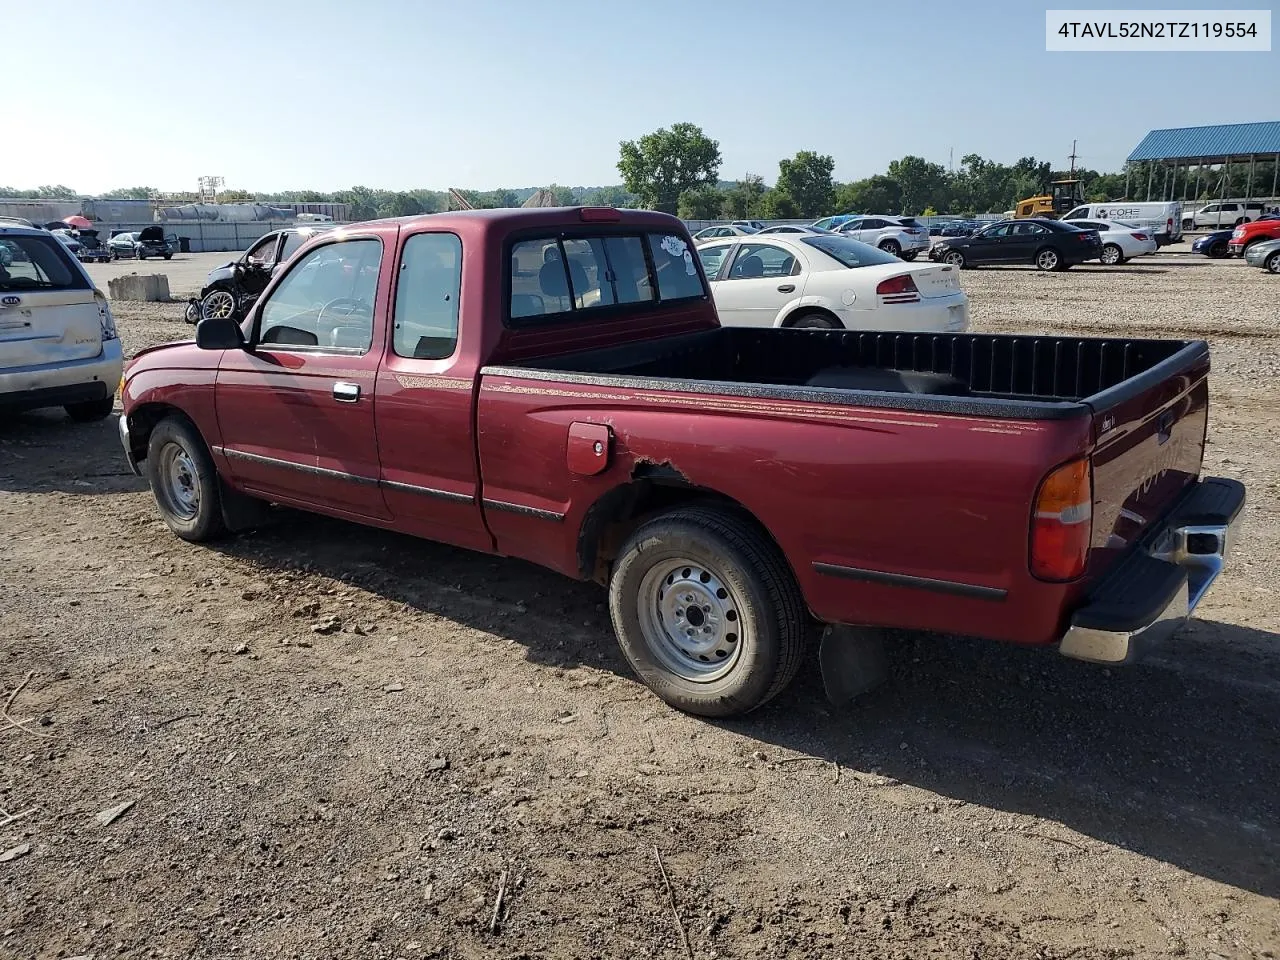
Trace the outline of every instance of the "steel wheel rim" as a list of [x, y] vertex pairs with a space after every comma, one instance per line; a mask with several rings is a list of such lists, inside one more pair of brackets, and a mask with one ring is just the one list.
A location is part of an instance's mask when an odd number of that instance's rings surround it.
[[194, 460], [186, 448], [175, 442], [167, 442], [159, 452], [159, 471], [160, 491], [170, 512], [181, 519], [186, 520], [194, 519], [199, 511], [201, 500], [201, 487], [199, 475]]
[[228, 291], [215, 291], [207, 296], [202, 306], [202, 315], [208, 319], [229, 319], [234, 311], [235, 299]]
[[1037, 259], [1038, 265], [1043, 269], [1049, 270], [1055, 268], [1058, 262], [1058, 255], [1052, 251], [1046, 250], [1041, 253]]
[[741, 659], [745, 628], [740, 615], [742, 604], [723, 578], [709, 565], [684, 558], [674, 558], [657, 563], [645, 574], [638, 591], [638, 613], [642, 636], [649, 651], [662, 667], [683, 680], [698, 683], [714, 682], [729, 674]]
[[1109, 246], [1103, 250], [1102, 257], [1102, 262], [1107, 265], [1113, 265], [1119, 261], [1120, 257], [1118, 248]]
[[1280, 253], [1272, 255], [1266, 262], [1266, 267], [1269, 272], [1280, 274]]

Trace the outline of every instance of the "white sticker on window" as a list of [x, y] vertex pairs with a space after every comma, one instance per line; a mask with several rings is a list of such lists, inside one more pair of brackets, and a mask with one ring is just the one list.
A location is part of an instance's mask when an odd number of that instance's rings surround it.
[[691, 276], [696, 276], [696, 270], [691, 253], [687, 249], [684, 253], [683, 258], [685, 262], [686, 273]]
[[687, 244], [680, 238], [676, 236], [665, 236], [662, 240], [660, 245], [663, 250], [673, 257], [680, 257], [687, 253]]

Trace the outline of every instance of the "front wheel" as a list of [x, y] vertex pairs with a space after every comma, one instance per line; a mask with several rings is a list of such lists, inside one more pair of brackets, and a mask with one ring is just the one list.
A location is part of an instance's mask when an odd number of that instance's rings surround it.
[[1270, 255], [1264, 263], [1264, 268], [1273, 274], [1280, 274], [1280, 251]]
[[1062, 259], [1057, 251], [1051, 248], [1044, 248], [1037, 253], [1035, 259], [1035, 264], [1040, 271], [1052, 271], [1061, 269]]
[[113, 250], [110, 254], [110, 261], [118, 261], [120, 258], [118, 252]]
[[183, 418], [172, 416], [160, 421], [149, 438], [145, 470], [147, 479], [164, 521], [178, 537], [193, 542], [202, 542], [217, 538], [227, 532], [221, 511], [219, 480], [215, 466], [200, 434], [190, 422]]
[[919, 251], [908, 251], [900, 254], [901, 259], [908, 262], [916, 260]]
[[237, 303], [235, 295], [227, 290], [218, 288], [212, 291], [203, 298], [200, 305], [200, 318], [223, 320], [232, 318], [236, 315]]
[[114, 406], [114, 397], [108, 397], [104, 399], [67, 404], [64, 409], [68, 416], [74, 421], [83, 423], [100, 421], [109, 416]]
[[172, 259], [172, 255], [173, 254], [167, 253], [163, 255], [163, 259], [167, 261], [169, 261]]
[[879, 248], [886, 253], [895, 256], [900, 256], [901, 252], [901, 246], [896, 240], [890, 239], [886, 239], [879, 244]]
[[1119, 246], [1115, 244], [1106, 244], [1102, 249], [1100, 259], [1103, 264], [1108, 266], [1117, 265], [1124, 262], [1123, 252]]
[[613, 567], [609, 590], [610, 615], [623, 653], [646, 685], [667, 704], [685, 712], [708, 717], [733, 717], [755, 710], [782, 691], [797, 673], [805, 650], [808, 625], [800, 592], [782, 555], [749, 520], [722, 508], [694, 506], [678, 508], [649, 521], [636, 530], [623, 547]]
[[953, 250], [946, 253], [943, 258], [944, 262], [957, 269], [964, 269], [966, 262], [964, 254], [957, 250]]
[[1212, 245], [1209, 250], [1209, 257], [1217, 259], [1226, 258], [1229, 253], [1229, 248], [1227, 242], [1223, 241]]

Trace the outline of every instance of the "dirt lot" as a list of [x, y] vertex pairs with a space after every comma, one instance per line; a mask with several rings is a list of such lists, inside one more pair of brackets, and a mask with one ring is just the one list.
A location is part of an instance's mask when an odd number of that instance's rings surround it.
[[[173, 538], [119, 454], [114, 421], [78, 426], [51, 411], [0, 422], [0, 679], [12, 718], [31, 727], [0, 729], [0, 809], [25, 816], [0, 828], [0, 957], [596, 958], [860, 958], [1271, 957], [1280, 947], [1280, 648], [1280, 436], [1277, 278], [1243, 266], [1169, 253], [1121, 268], [1082, 268], [1049, 277], [1021, 269], [965, 272], [979, 329], [1208, 336], [1216, 353], [1208, 469], [1248, 483], [1248, 527], [1230, 569], [1176, 645], [1141, 667], [1108, 671], [1041, 654], [955, 638], [908, 638], [894, 651], [893, 682], [847, 713], [827, 708], [814, 666], [778, 701], [749, 720], [715, 724], [672, 713], [632, 678], [614, 645], [599, 591], [529, 567], [317, 518], [297, 517], [209, 550]], [[127, 349], [189, 335], [178, 305], [117, 305]], [[95, 815], [134, 800], [135, 805], [104, 827]], [[216, 254], [189, 268], [191, 290]]]

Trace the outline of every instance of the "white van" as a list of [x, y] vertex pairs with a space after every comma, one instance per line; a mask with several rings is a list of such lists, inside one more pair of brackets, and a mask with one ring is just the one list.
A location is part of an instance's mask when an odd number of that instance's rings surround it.
[[1160, 202], [1139, 202], [1118, 201], [1114, 202], [1088, 204], [1076, 207], [1064, 216], [1063, 220], [1107, 220], [1135, 224], [1146, 228], [1154, 235], [1158, 248], [1180, 241], [1185, 224], [1182, 217], [1181, 205], [1178, 201]]

